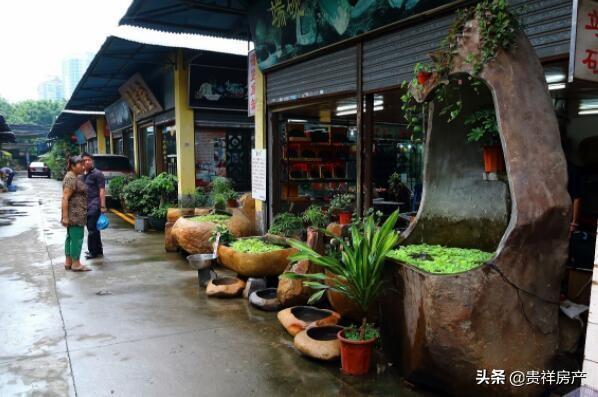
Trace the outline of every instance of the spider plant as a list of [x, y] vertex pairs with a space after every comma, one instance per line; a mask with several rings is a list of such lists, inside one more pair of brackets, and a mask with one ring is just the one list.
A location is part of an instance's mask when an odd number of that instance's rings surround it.
[[400, 212], [395, 211], [380, 227], [372, 215], [365, 217], [362, 227], [350, 226], [350, 238], [340, 241], [340, 257], [319, 254], [302, 242], [294, 240], [289, 240], [289, 244], [298, 250], [298, 253], [289, 258], [293, 262], [308, 260], [324, 268], [329, 273], [303, 274], [285, 272], [282, 277], [294, 279], [303, 279], [303, 284], [317, 291], [309, 298], [309, 304], [318, 301], [326, 291], [330, 290], [344, 295], [357, 304], [364, 314], [359, 331], [360, 340], [365, 337], [367, 326], [366, 314], [383, 290], [382, 270], [385, 259], [387, 255], [397, 243], [400, 234], [394, 228]]

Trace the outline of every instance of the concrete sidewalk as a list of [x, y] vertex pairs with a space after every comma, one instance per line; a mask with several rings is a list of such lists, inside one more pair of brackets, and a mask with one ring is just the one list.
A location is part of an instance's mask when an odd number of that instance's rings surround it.
[[111, 216], [111, 227], [103, 234], [105, 258], [87, 262], [95, 271], [85, 273], [74, 273], [63, 270], [63, 244], [65, 229], [59, 224], [60, 182], [51, 180], [19, 178], [14, 183], [19, 186], [18, 192], [0, 194], [0, 364], [0, 396], [21, 395], [68, 396], [313, 396], [408, 396], [423, 395], [405, 388], [391, 368], [364, 378], [341, 376], [338, 363], [324, 364], [304, 358], [292, 347], [292, 340], [278, 324], [275, 313], [267, 313], [252, 309], [243, 299], [227, 300], [207, 299], [197, 285], [197, 272], [191, 271], [180, 254], [163, 252], [163, 234], [139, 234], [117, 217]]

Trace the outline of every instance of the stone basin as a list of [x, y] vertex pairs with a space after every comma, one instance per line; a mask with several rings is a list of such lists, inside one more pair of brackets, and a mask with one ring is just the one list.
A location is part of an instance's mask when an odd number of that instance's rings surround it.
[[257, 290], [252, 293], [249, 298], [249, 302], [255, 307], [262, 310], [269, 311], [276, 311], [280, 309], [281, 305], [277, 297], [277, 288], [267, 288], [265, 289]]
[[206, 295], [210, 297], [227, 298], [231, 298], [240, 296], [245, 286], [245, 281], [232, 277], [220, 277], [214, 279], [209, 282], [206, 288]]
[[308, 328], [298, 333], [294, 339], [294, 345], [300, 352], [309, 357], [320, 360], [328, 361], [337, 360], [340, 356], [340, 343], [337, 337], [338, 332], [345, 328], [337, 325], [329, 325], [327, 326], [317, 326]]
[[292, 336], [294, 336], [301, 331], [311, 326], [336, 325], [340, 318], [339, 314], [331, 310], [317, 308], [310, 306], [297, 306], [285, 309], [279, 312], [277, 316], [280, 323]]
[[[288, 258], [298, 252], [296, 249], [290, 247], [268, 252], [260, 253], [249, 253], [239, 252], [228, 246], [220, 245], [218, 248], [218, 259], [220, 264], [238, 274], [248, 277], [254, 277], [258, 278], [262, 277], [275, 276], [282, 274], [289, 264]], [[265, 241], [280, 244], [280, 241], [270, 241], [270, 239], [263, 237], [249, 237], [252, 238], [258, 238]]]

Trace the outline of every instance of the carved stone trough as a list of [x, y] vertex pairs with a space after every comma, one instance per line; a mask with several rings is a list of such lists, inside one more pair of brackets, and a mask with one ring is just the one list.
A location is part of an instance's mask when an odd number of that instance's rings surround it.
[[[381, 306], [384, 345], [409, 381], [425, 384], [459, 396], [534, 396], [542, 393], [543, 385], [516, 387], [509, 385], [508, 374], [517, 371], [550, 369], [558, 347], [559, 286], [567, 251], [567, 232], [570, 202], [566, 189], [566, 163], [560, 144], [557, 122], [541, 66], [527, 38], [520, 33], [515, 50], [509, 53], [500, 51], [479, 76], [489, 89], [488, 104], [494, 103], [506, 165], [507, 182], [482, 180], [481, 146], [466, 143], [466, 131], [461, 118], [448, 125], [431, 104], [425, 153], [423, 199], [417, 218], [405, 233], [403, 244], [424, 243], [495, 251], [495, 257], [490, 263], [467, 272], [453, 275], [433, 275], [404, 264], [389, 261], [386, 271], [394, 291], [385, 293]], [[454, 74], [471, 73], [470, 65], [465, 61], [468, 53], [479, 51], [479, 35], [476, 22], [463, 40], [453, 68]], [[504, 370], [508, 377], [504, 385], [476, 385], [476, 370], [486, 370], [490, 375], [493, 369]], [[474, 97], [466, 83], [463, 88], [463, 114], [487, 105]], [[431, 81], [422, 94], [421, 100], [429, 95], [437, 82]]]
[[257, 253], [239, 252], [230, 247], [223, 245], [219, 245], [218, 250], [218, 260], [221, 265], [237, 273], [247, 277], [260, 277], [277, 276], [281, 274], [288, 265], [288, 258], [297, 252], [297, 250], [288, 246], [285, 239], [275, 239], [269, 236], [267, 237], [251, 237], [256, 239], [260, 239], [266, 242], [280, 245], [287, 247], [282, 249], [261, 253]]
[[[167, 250], [170, 251], [180, 248], [190, 254], [209, 253], [213, 251], [212, 245], [209, 241], [216, 224], [212, 222], [199, 222], [191, 221], [184, 217], [179, 217], [171, 227], [167, 227], [165, 235], [165, 245]], [[232, 217], [225, 223], [231, 233], [237, 237], [252, 236], [255, 232], [255, 200], [249, 195], [245, 195], [241, 200], [241, 207], [231, 209]]]

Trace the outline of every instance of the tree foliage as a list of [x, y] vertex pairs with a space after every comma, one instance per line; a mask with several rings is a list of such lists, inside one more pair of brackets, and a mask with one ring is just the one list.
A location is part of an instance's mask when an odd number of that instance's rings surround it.
[[12, 104], [0, 97], [0, 112], [9, 124], [33, 124], [46, 127], [50, 127], [58, 115], [64, 108], [66, 102], [63, 100], [59, 101], [45, 100], [26, 100]]

